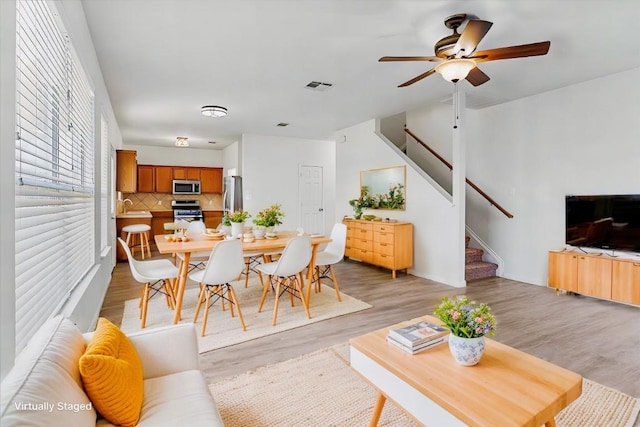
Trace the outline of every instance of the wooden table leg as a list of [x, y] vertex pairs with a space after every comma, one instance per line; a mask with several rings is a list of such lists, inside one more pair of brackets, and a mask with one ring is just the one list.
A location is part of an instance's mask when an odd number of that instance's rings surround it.
[[556, 424], [554, 419], [552, 419], [550, 420], [545, 423], [545, 427], [556, 427]]
[[383, 393], [379, 392], [378, 393], [372, 416], [368, 427], [375, 427], [378, 425], [379, 419], [386, 401], [386, 397]]
[[310, 287], [313, 282], [313, 274], [315, 267], [315, 262], [317, 249], [319, 245], [320, 244], [312, 244], [312, 255], [309, 264], [307, 274], [307, 278], [310, 284]]
[[186, 286], [190, 258], [191, 254], [189, 251], [184, 254], [184, 259], [180, 266], [178, 288], [176, 298], [176, 303], [173, 323], [176, 324], [181, 320], [181, 309], [183, 301], [184, 294]]

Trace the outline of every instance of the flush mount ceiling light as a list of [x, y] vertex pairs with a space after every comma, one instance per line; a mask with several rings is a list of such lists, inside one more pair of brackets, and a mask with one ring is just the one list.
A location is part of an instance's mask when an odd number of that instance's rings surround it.
[[441, 74], [446, 81], [455, 82], [465, 79], [471, 70], [476, 67], [476, 63], [471, 59], [451, 59], [441, 63], [435, 67], [435, 71]]
[[201, 108], [201, 112], [204, 116], [217, 118], [219, 117], [223, 117], [227, 115], [227, 109], [223, 107], [219, 106], [215, 106], [207, 105], [209, 106], [204, 106]]
[[177, 137], [176, 139], [175, 146], [180, 147], [189, 147], [188, 137]]

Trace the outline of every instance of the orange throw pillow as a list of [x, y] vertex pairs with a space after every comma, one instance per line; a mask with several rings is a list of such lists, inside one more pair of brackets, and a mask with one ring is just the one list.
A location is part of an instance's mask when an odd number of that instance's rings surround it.
[[99, 413], [107, 420], [113, 424], [124, 426], [135, 426], [139, 420], [143, 399], [143, 375], [141, 361], [132, 343], [118, 327], [105, 318], [100, 318], [94, 335], [79, 363], [80, 372], [85, 391]]

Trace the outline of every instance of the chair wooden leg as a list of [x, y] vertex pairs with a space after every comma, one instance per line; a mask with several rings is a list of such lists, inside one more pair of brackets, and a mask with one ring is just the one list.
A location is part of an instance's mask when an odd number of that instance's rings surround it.
[[332, 266], [329, 266], [329, 268], [331, 275], [333, 283], [334, 288], [337, 296], [338, 301], [340, 302], [342, 301], [341, 298], [338, 281], [335, 275], [334, 268], [333, 270]]
[[300, 281], [298, 286], [299, 290], [300, 297], [304, 308], [308, 318], [311, 319], [309, 307], [310, 294], [310, 290], [312, 285], [310, 282], [307, 291], [307, 296], [305, 299], [304, 290], [304, 280], [302, 272], [300, 272], [299, 275], [299, 279]]
[[277, 318], [277, 314], [279, 303], [280, 289], [281, 281], [280, 283], [280, 278], [277, 279], [276, 290], [273, 318], [272, 325], [275, 326], [276, 324]]
[[198, 318], [200, 309], [202, 304], [205, 297], [206, 288], [200, 282], [200, 290], [199, 294], [193, 322], [196, 323]]
[[206, 293], [206, 298], [204, 314], [203, 323], [201, 331], [201, 336], [205, 336], [207, 322], [208, 320], [208, 316], [210, 300], [210, 297], [213, 292], [207, 288], [205, 291]]
[[249, 276], [251, 259], [249, 258], [245, 258], [245, 288], [249, 287], [248, 286]]
[[149, 289], [151, 285], [150, 283], [146, 283], [145, 286], [144, 298], [142, 302], [142, 309], [141, 324], [141, 328], [144, 329], [146, 325], [146, 320], [148, 304], [149, 294]]
[[317, 274], [316, 289], [315, 291], [317, 292], [321, 292], [321, 279], [320, 266], [315, 265], [315, 274]]
[[238, 316], [240, 320], [242, 326], [242, 330], [246, 332], [246, 328], [239, 303], [238, 304], [237, 296], [234, 289], [230, 284], [228, 287], [228, 291], [231, 297], [232, 304], [236, 306], [238, 312]]
[[270, 288], [270, 281], [269, 279], [269, 284], [264, 284], [263, 282], [263, 293], [260, 302], [258, 310], [259, 314], [261, 312], [263, 305], [266, 299], [267, 294]]

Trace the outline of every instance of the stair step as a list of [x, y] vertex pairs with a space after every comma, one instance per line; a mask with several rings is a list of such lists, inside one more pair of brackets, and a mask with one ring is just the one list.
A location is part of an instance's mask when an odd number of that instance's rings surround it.
[[485, 252], [481, 249], [473, 248], [466, 248], [465, 251], [465, 264], [482, 261], [482, 257], [484, 253]]
[[480, 261], [482, 262], [473, 262], [465, 265], [465, 280], [473, 280], [485, 278], [490, 277], [494, 277], [498, 266], [496, 264]]

